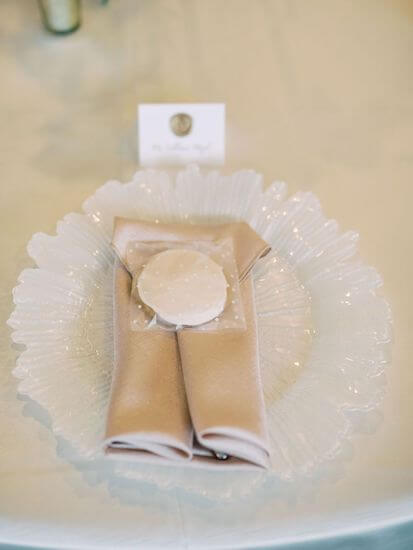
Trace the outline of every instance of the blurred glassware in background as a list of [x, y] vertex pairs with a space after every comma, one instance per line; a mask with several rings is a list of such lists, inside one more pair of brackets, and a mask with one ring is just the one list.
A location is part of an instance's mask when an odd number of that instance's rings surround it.
[[67, 34], [73, 32], [78, 29], [81, 23], [81, 0], [38, 0], [39, 5], [44, 25], [48, 31], [57, 34]]

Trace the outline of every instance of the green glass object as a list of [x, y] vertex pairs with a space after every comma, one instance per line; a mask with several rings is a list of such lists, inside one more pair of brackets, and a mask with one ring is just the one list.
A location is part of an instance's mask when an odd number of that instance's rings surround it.
[[47, 30], [56, 34], [67, 34], [73, 32], [80, 27], [81, 20], [81, 0], [38, 0], [39, 5], [42, 16], [43, 22]]

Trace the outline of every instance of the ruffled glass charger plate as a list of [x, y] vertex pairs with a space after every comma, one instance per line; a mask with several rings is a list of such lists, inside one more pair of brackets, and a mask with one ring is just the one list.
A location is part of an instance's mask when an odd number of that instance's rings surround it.
[[381, 285], [380, 275], [357, 256], [357, 233], [340, 231], [336, 222], [325, 218], [317, 198], [311, 193], [298, 193], [288, 198], [285, 183], [274, 183], [264, 190], [261, 175], [251, 171], [242, 171], [226, 177], [215, 171], [204, 174], [194, 165], [173, 176], [154, 170], [139, 171], [129, 183], [108, 182], [83, 204], [84, 214], [71, 213], [57, 224], [57, 235], [34, 234], [27, 251], [37, 266], [21, 273], [14, 294], [15, 308], [9, 320], [14, 342], [25, 345], [13, 373], [20, 379], [19, 391], [41, 405], [49, 414], [54, 433], [66, 442], [71, 450], [67, 458], [76, 462], [88, 459], [92, 468], [102, 464], [101, 448], [113, 366], [112, 279], [114, 256], [110, 243], [114, 217], [120, 216], [161, 222], [214, 223], [244, 220], [272, 246], [271, 254], [259, 261], [253, 272], [258, 320], [259, 351], [271, 440], [271, 469], [267, 472], [229, 473], [127, 462], [113, 462], [114, 475], [138, 483], [154, 484], [162, 489], [200, 495], [210, 500], [239, 498], [257, 491], [268, 496], [293, 482], [305, 487], [305, 480], [326, 480], [344, 464], [349, 455], [351, 433], [374, 423], [383, 394], [385, 369], [389, 362], [391, 342], [391, 317], [387, 303], [377, 290]]

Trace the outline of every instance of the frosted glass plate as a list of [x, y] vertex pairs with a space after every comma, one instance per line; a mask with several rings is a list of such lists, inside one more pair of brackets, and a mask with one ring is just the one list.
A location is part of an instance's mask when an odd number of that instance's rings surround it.
[[38, 267], [24, 270], [14, 291], [15, 308], [9, 320], [14, 342], [25, 345], [13, 374], [20, 379], [19, 391], [36, 401], [49, 412], [54, 432], [70, 443], [79, 458], [101, 461], [99, 448], [103, 433], [113, 364], [111, 283], [114, 257], [110, 244], [114, 216], [126, 216], [163, 222], [210, 223], [245, 220], [271, 245], [273, 251], [254, 268], [260, 356], [271, 439], [272, 466], [268, 473], [227, 474], [174, 467], [115, 462], [115, 468], [118, 475], [156, 484], [161, 487], [194, 491], [208, 497], [228, 498], [248, 494], [255, 486], [274, 488], [274, 483], [325, 477], [348, 456], [350, 435], [361, 425], [365, 429], [376, 420], [385, 384], [384, 371], [390, 360], [391, 342], [391, 316], [387, 302], [376, 292], [381, 284], [380, 274], [357, 258], [357, 233], [340, 231], [336, 222], [325, 218], [317, 198], [311, 193], [298, 193], [288, 198], [285, 183], [274, 183], [264, 191], [261, 176], [253, 171], [242, 171], [226, 177], [215, 171], [204, 174], [194, 165], [171, 177], [163, 171], [139, 171], [128, 184], [110, 180], [83, 204], [84, 214], [71, 213], [58, 223], [56, 236], [35, 233], [28, 246], [28, 251]]

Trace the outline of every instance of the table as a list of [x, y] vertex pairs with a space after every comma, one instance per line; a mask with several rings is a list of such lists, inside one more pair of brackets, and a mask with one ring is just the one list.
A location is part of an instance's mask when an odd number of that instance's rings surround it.
[[[403, 0], [313, 0], [309, 3], [302, 0], [122, 0], [103, 7], [91, 0], [84, 2], [83, 27], [73, 35], [58, 38], [42, 31], [35, 2], [4, 0], [0, 6], [0, 68], [2, 74], [0, 148], [1, 357], [0, 384], [0, 542], [60, 548], [213, 547], [254, 547], [315, 540], [336, 533], [363, 538], [376, 548], [375, 529], [407, 522], [413, 515], [413, 440], [411, 433], [413, 378], [411, 364], [413, 345], [409, 329], [413, 326], [413, 263], [411, 257], [413, 178], [413, 4]], [[75, 466], [64, 459], [64, 442], [57, 442], [48, 429], [45, 413], [16, 395], [5, 322], [11, 312], [11, 289], [21, 268], [25, 265], [25, 244], [35, 231], [53, 232], [57, 220], [67, 212], [79, 210], [83, 200], [108, 178], [127, 180], [137, 167], [135, 127], [138, 101], [225, 101], [228, 109], [227, 171], [249, 166], [263, 173], [267, 183], [276, 178], [288, 181], [291, 190], [312, 190], [319, 196], [328, 215], [337, 219], [342, 227], [360, 230], [362, 255], [384, 275], [386, 293], [394, 311], [394, 366], [388, 374], [388, 392], [381, 423], [373, 434], [355, 439], [353, 456], [344, 476], [334, 483], [314, 489], [304, 500], [280, 500], [255, 521], [255, 529], [242, 529], [243, 519], [253, 516], [247, 501], [213, 510], [197, 499], [182, 501], [179, 496], [144, 487], [139, 495], [103, 480], [84, 465]], [[392, 526], [388, 540], [396, 549], [411, 539]], [[163, 529], [157, 529], [161, 516]]]

